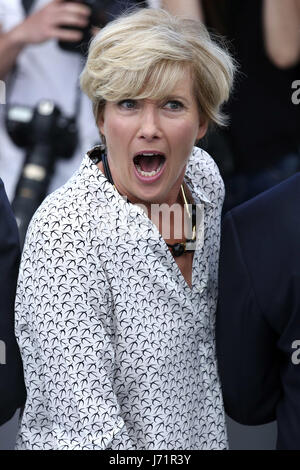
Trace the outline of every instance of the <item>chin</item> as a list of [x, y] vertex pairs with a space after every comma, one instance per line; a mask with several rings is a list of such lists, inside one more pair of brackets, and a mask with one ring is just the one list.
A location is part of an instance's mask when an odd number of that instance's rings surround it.
[[161, 203], [162, 201], [163, 196], [162, 192], [157, 189], [147, 187], [149, 188], [144, 188], [141, 190], [137, 191], [137, 197], [143, 201], [146, 202]]

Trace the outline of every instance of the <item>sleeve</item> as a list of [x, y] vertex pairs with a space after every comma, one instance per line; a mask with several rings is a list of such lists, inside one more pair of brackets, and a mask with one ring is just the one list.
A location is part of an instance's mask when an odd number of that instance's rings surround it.
[[3, 0], [0, 0], [0, 36], [3, 32], [5, 20], [5, 11], [4, 7]]
[[14, 304], [20, 252], [17, 227], [8, 201], [5, 192], [2, 181], [0, 179], [0, 424], [2, 424], [10, 419], [18, 408], [24, 404], [26, 396], [21, 358], [14, 332]]
[[162, 6], [162, 0], [147, 0], [148, 7], [151, 8], [161, 8]]
[[[70, 230], [72, 223], [52, 222], [51, 217], [45, 221], [36, 219], [30, 226], [22, 258], [17, 294], [16, 310], [18, 319], [17, 330], [23, 358], [28, 397], [22, 423], [26, 427], [26, 420], [32, 413], [36, 414], [37, 429], [31, 432], [30, 440], [36, 438], [31, 434], [36, 432], [43, 448], [75, 450], [135, 449], [127, 430], [114, 389], [114, 361], [115, 357], [111, 294], [105, 272], [86, 235], [82, 228], [74, 227]], [[44, 422], [43, 427], [38, 424]]]
[[0, 33], [6, 33], [22, 21], [24, 20], [24, 14], [21, 0], [0, 0]]
[[223, 225], [219, 272], [219, 298], [216, 323], [216, 332], [218, 363], [222, 386], [225, 409], [229, 416], [241, 424], [252, 425], [264, 424], [276, 420], [276, 407], [281, 395], [281, 390], [279, 368], [279, 360], [276, 349], [277, 336], [264, 318], [257, 301], [251, 282], [251, 278], [244, 260], [239, 238], [232, 214], [230, 212], [225, 218]]

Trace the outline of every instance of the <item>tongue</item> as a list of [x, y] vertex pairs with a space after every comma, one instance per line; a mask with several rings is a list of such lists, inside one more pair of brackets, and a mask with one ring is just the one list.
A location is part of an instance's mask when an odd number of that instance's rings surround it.
[[161, 161], [161, 157], [159, 156], [141, 156], [139, 162], [140, 168], [141, 166], [142, 171], [148, 172], [155, 171], [157, 170]]

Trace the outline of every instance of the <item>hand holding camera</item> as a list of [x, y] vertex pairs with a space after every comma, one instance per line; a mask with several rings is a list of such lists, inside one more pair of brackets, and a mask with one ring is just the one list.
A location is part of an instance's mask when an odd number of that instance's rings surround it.
[[76, 1], [54, 0], [42, 8], [31, 14], [18, 26], [14, 29], [15, 38], [24, 45], [29, 44], [35, 44], [42, 43], [50, 39], [55, 39], [66, 42], [73, 42], [82, 40], [83, 34], [80, 30], [88, 26], [91, 10], [85, 3]]

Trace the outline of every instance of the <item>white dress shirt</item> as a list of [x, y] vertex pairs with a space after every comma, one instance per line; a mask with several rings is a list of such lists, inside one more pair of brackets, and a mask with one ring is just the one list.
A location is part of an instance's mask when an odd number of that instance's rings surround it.
[[126, 202], [86, 154], [78, 171], [65, 185], [46, 198], [31, 222], [25, 244], [18, 283], [16, 303], [16, 333], [22, 355], [28, 396], [17, 440], [17, 449], [166, 449], [170, 450], [225, 449], [227, 444], [223, 405], [216, 360], [214, 331], [217, 294], [217, 280], [221, 211], [224, 194], [224, 186], [216, 165], [210, 156], [201, 149], [194, 148], [187, 167], [185, 181], [196, 203], [203, 206], [203, 238], [193, 256], [192, 288], [189, 287], [158, 229], [139, 206]]

